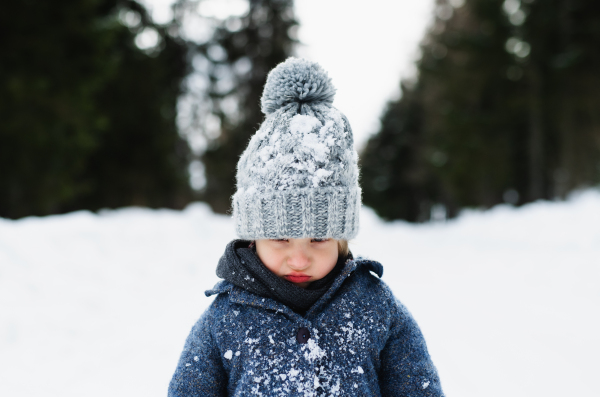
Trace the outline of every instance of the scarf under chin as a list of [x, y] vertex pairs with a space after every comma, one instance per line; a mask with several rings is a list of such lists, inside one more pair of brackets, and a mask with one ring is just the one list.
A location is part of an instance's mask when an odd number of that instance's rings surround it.
[[233, 240], [227, 246], [225, 252], [219, 261], [216, 272], [218, 277], [222, 278], [239, 287], [261, 296], [274, 299], [288, 306], [297, 313], [304, 314], [332, 285], [336, 277], [340, 273], [348, 259], [352, 259], [351, 253], [346, 257], [339, 257], [338, 261], [332, 271], [323, 278], [310, 283], [306, 290], [290, 282], [280, 278], [266, 268], [254, 250], [249, 247], [251, 241], [243, 240]]

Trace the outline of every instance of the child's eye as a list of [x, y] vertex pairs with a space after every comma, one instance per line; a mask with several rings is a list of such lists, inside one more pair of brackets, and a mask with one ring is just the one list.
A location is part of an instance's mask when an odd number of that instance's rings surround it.
[[287, 239], [271, 239], [271, 241], [278, 242], [286, 242], [289, 240]]
[[311, 242], [316, 242], [316, 243], [328, 241], [330, 239], [324, 238], [320, 238], [322, 239], [314, 238], [316, 239], [312, 239]]

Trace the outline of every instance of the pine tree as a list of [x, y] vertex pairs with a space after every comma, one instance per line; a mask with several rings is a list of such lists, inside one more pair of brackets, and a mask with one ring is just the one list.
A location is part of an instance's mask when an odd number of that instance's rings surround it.
[[[211, 40], [199, 47], [212, 64], [209, 93], [213, 112], [220, 119], [220, 136], [210, 141], [207, 149], [201, 157], [206, 172], [206, 185], [202, 193], [202, 199], [210, 204], [214, 211], [224, 213], [230, 209], [230, 199], [235, 191], [235, 176], [237, 163], [250, 138], [256, 131], [264, 117], [260, 110], [260, 99], [268, 72], [291, 55], [295, 40], [289, 33], [297, 25], [293, 13], [293, 0], [249, 0], [249, 12], [235, 21], [232, 17], [217, 28]], [[222, 88], [223, 76], [230, 80], [226, 88]]]
[[[564, 196], [573, 189], [600, 182], [600, 125], [596, 116], [600, 98], [598, 77], [600, 36], [598, 26], [600, 14], [598, 4], [584, 0], [556, 0], [545, 2], [529, 0], [467, 0], [462, 7], [453, 7], [445, 0], [438, 0], [435, 23], [422, 44], [422, 57], [418, 63], [418, 75], [412, 91], [404, 90], [400, 100], [390, 104], [384, 114], [380, 132], [371, 138], [362, 157], [365, 204], [373, 206], [379, 214], [390, 219], [425, 220], [434, 204], [444, 204], [450, 217], [464, 207], [488, 207], [507, 201], [516, 204]], [[420, 175], [411, 179], [405, 175]]]
[[503, 201], [504, 192], [510, 189], [518, 191], [524, 186], [518, 170], [522, 154], [518, 148], [523, 146], [520, 140], [524, 127], [524, 122], [518, 111], [522, 105], [522, 88], [519, 82], [509, 79], [506, 72], [513, 65], [513, 58], [505, 51], [505, 44], [509, 34], [509, 24], [501, 10], [501, 1], [472, 0], [455, 9], [443, 1], [439, 2], [437, 23], [423, 46], [423, 56], [419, 63], [419, 78], [423, 86], [424, 116], [427, 122], [423, 129], [425, 147], [423, 152], [428, 158], [429, 170], [434, 175], [439, 187], [440, 197], [433, 197], [431, 201], [444, 204], [452, 215], [464, 206], [481, 206], [488, 207]]
[[[181, 81], [187, 72], [185, 44], [170, 37], [162, 27], [155, 26], [138, 3], [124, 0], [101, 0], [79, 1], [68, 0], [60, 2], [13, 2], [5, 4], [0, 15], [0, 43], [3, 49], [0, 63], [0, 216], [15, 218], [30, 215], [43, 215], [74, 210], [144, 204], [148, 205], [180, 207], [190, 198], [187, 177], [187, 143], [180, 138], [175, 123], [176, 100], [181, 91]], [[151, 54], [134, 45], [137, 35], [147, 28], [153, 29], [162, 44]], [[118, 16], [129, 11], [137, 26], [125, 27]]]
[[[96, 95], [96, 102], [100, 112], [106, 115], [106, 129], [99, 137], [98, 147], [90, 158], [84, 181], [93, 188], [89, 194], [81, 198], [79, 205], [83, 202], [84, 208], [93, 209], [134, 205], [138, 206], [182, 208], [192, 199], [187, 167], [190, 160], [190, 150], [187, 142], [179, 133], [176, 121], [178, 99], [183, 90], [183, 80], [190, 70], [187, 55], [187, 43], [168, 34], [167, 28], [155, 25], [145, 11], [138, 3], [130, 2], [127, 8], [120, 9], [120, 14], [134, 12], [140, 16], [140, 24], [133, 29], [122, 27], [115, 36], [111, 55], [118, 64], [118, 70]], [[141, 34], [148, 29], [158, 34], [157, 46], [141, 51], [134, 43], [135, 34]]]
[[423, 147], [422, 137], [423, 121], [423, 111], [420, 92], [421, 86], [401, 85], [401, 99], [389, 103], [382, 117], [380, 131], [369, 140], [360, 158], [361, 177], [364, 203], [374, 208], [383, 219], [403, 219], [413, 222], [422, 221], [427, 219], [424, 213], [429, 211], [428, 200], [435, 195], [431, 177], [420, 153]]
[[531, 49], [525, 65], [525, 76], [530, 84], [531, 158], [532, 177], [536, 172], [539, 182], [532, 182], [532, 198], [536, 197], [535, 190], [541, 190], [544, 197], [564, 197], [574, 189], [600, 183], [600, 120], [597, 116], [600, 103], [600, 77], [598, 73], [600, 66], [600, 4], [591, 0], [552, 0], [544, 2], [525, 1], [511, 11], [511, 17], [522, 14], [524, 22], [514, 27], [513, 35], [529, 45]]
[[[416, 87], [410, 92], [403, 86], [401, 99], [390, 105], [383, 117], [381, 130], [368, 143], [362, 159], [365, 204], [373, 206], [379, 214], [389, 219], [405, 219], [411, 221], [427, 220], [434, 205], [443, 203], [448, 216], [453, 216], [464, 206], [492, 205], [502, 200], [503, 191], [519, 183], [513, 177], [514, 158], [519, 154], [512, 152], [511, 136], [518, 134], [514, 129], [516, 118], [504, 117], [514, 106], [509, 93], [514, 83], [506, 78], [505, 71], [512, 60], [503, 48], [507, 31], [501, 13], [492, 2], [485, 0], [468, 2], [460, 8], [453, 8], [445, 1], [439, 0], [435, 23], [422, 42], [422, 56], [418, 63], [418, 77], [409, 86]], [[393, 176], [389, 188], [384, 191], [377, 191], [375, 182], [385, 174]], [[384, 207], [377, 203], [378, 198], [388, 203]], [[373, 188], [367, 185], [373, 180]], [[391, 141], [383, 136], [394, 137]], [[372, 169], [374, 163], [381, 164]]]

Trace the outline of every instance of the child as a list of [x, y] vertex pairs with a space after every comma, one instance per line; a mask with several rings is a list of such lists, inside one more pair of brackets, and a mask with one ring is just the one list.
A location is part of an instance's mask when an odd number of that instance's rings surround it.
[[325, 72], [317, 63], [291, 58], [270, 71], [261, 101], [266, 118], [239, 160], [237, 174], [237, 191], [233, 197], [233, 216], [240, 239], [229, 243], [217, 267], [217, 276], [226, 279], [205, 294], [216, 298], [191, 331], [169, 388], [169, 396], [407, 396], [443, 396], [437, 372], [431, 361], [421, 332], [408, 311], [395, 299], [390, 290], [380, 279], [383, 269], [378, 262], [353, 259], [346, 242], [357, 235], [361, 193], [358, 183], [357, 155], [353, 147], [353, 137], [347, 118], [332, 106], [335, 90]]

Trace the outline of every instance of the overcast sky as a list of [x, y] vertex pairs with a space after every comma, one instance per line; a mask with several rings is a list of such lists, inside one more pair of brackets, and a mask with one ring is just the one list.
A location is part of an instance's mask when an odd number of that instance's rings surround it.
[[[350, 2], [346, 0], [296, 0], [295, 5], [296, 15], [300, 23], [299, 38], [302, 44], [297, 50], [297, 55], [319, 62], [329, 73], [338, 91], [333, 104], [350, 119], [358, 149], [364, 144], [369, 135], [377, 131], [381, 114], [387, 101], [398, 97], [400, 79], [414, 75], [414, 62], [418, 55], [418, 45], [432, 19], [434, 0], [371, 0], [364, 2]], [[143, 3], [149, 7], [155, 20], [160, 23], [167, 22], [171, 16], [169, 7], [173, 0], [144, 0]], [[243, 0], [204, 0], [207, 5], [212, 4], [214, 12], [223, 17], [228, 11], [240, 12], [247, 3]]]

